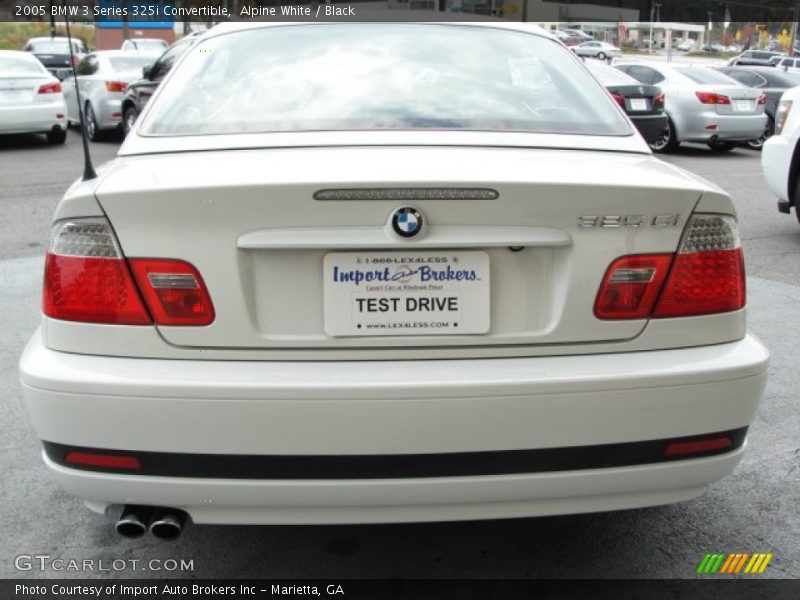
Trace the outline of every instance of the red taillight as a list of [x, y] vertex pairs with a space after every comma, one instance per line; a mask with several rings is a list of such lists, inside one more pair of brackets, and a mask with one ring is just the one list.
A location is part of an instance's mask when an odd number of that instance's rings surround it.
[[62, 93], [62, 85], [58, 82], [54, 82], [52, 83], [44, 84], [40, 86], [38, 90], [38, 94]]
[[688, 441], [670, 443], [665, 450], [665, 456], [680, 456], [694, 454], [700, 454], [712, 451], [722, 450], [730, 447], [734, 444], [730, 437], [726, 436], [717, 436], [713, 437]]
[[654, 97], [653, 102], [654, 107], [659, 107], [659, 106], [663, 107], [665, 103], [665, 94], [664, 92], [660, 92]]
[[761, 105], [765, 105], [767, 101], [767, 99], [766, 95], [762, 94], [759, 98], [758, 100], [758, 104]]
[[46, 259], [43, 295], [43, 310], [46, 315], [57, 319], [98, 323], [137, 325], [150, 324], [151, 320], [140, 297], [112, 230], [104, 218], [89, 218], [61, 221], [54, 226]]
[[730, 98], [724, 95], [714, 93], [706, 92], [696, 92], [696, 96], [703, 104], [718, 105], [727, 105], [731, 104]]
[[46, 257], [43, 310], [47, 316], [62, 320], [133, 325], [143, 325], [151, 322], [132, 280], [126, 262], [120, 258], [100, 258], [81, 256], [64, 256], [49, 252]]
[[594, 308], [595, 315], [602, 319], [636, 319], [649, 317], [668, 271], [673, 254], [657, 254], [651, 255], [625, 256], [614, 261], [607, 271], [597, 296]]
[[108, 92], [124, 92], [128, 85], [127, 83], [118, 81], [106, 81], [105, 86]]
[[625, 100], [623, 96], [617, 92], [611, 92], [611, 95], [616, 102], [624, 109], [625, 107]]
[[216, 317], [209, 293], [198, 271], [190, 264], [180, 260], [136, 258], [128, 260], [132, 271], [156, 324], [163, 325], [185, 325], [200, 326], [210, 324]]
[[701, 315], [738, 310], [744, 306], [746, 293], [745, 286], [744, 264], [741, 248], [736, 249], [693, 253], [677, 255], [671, 274], [653, 316], [657, 318]]
[[73, 68], [77, 65], [79, 61], [79, 57], [75, 54], [72, 54], [70, 60], [70, 64]]
[[103, 218], [85, 218], [58, 222], [54, 227], [46, 260], [43, 305], [44, 314], [53, 318], [75, 321], [132, 325], [156, 324], [161, 325], [206, 325], [212, 322], [215, 316], [213, 305], [201, 276], [191, 264], [175, 259], [133, 259], [126, 262], [109, 222]]
[[65, 462], [78, 465], [120, 469], [131, 470], [141, 470], [141, 464], [138, 458], [134, 456], [113, 455], [105, 454], [98, 454], [72, 451], [67, 453], [65, 457]]
[[663, 254], [628, 256], [617, 259], [609, 268], [598, 292], [594, 308], [595, 316], [604, 319], [627, 319], [685, 317], [733, 311], [743, 308], [746, 302], [746, 290], [744, 264], [735, 218], [724, 215], [709, 215], [697, 214], [689, 218], [677, 255]]

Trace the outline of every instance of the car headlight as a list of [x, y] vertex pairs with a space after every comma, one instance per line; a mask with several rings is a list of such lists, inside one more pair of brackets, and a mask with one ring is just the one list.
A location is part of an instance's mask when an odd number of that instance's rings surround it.
[[776, 115], [775, 131], [775, 135], [781, 134], [787, 120], [793, 104], [793, 102], [789, 100], [782, 100], [779, 105]]

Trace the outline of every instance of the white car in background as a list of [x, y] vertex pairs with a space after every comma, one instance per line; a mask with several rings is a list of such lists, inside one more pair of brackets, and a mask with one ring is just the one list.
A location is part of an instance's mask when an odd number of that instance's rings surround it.
[[[128, 85], [142, 76], [142, 68], [154, 62], [160, 54], [141, 52], [134, 53], [118, 50], [98, 51], [89, 54], [79, 62], [75, 69], [86, 126], [87, 135], [94, 142], [102, 138], [104, 132], [122, 129], [122, 100]], [[69, 124], [80, 124], [80, 114], [74, 79], [70, 77], [63, 81], [64, 94], [67, 104]]]
[[745, 271], [734, 206], [724, 190], [655, 157], [617, 104], [569, 49], [541, 29], [513, 23], [269, 23], [218, 25], [177, 62], [100, 178], [75, 183], [56, 208], [45, 268], [42, 324], [20, 358], [23, 393], [50, 472], [63, 487], [99, 512], [117, 510], [120, 534], [177, 537], [185, 523], [359, 523], [480, 519], [611, 510], [676, 502], [696, 496], [739, 463], [767, 379], [768, 351], [745, 329]]
[[617, 57], [622, 56], [621, 50], [609, 43], [596, 41], [587, 41], [571, 48], [578, 56], [596, 58], [601, 60], [605, 60]]
[[120, 49], [123, 51], [127, 51], [144, 52], [152, 54], [160, 54], [167, 50], [169, 46], [165, 40], [156, 38], [137, 38], [135, 39], [129, 39], [124, 41]]
[[62, 90], [62, 85], [31, 53], [20, 51], [0, 50], [0, 134], [37, 133], [45, 133], [49, 144], [64, 144], [67, 134], [66, 107]]
[[767, 98], [760, 90], [748, 88], [728, 76], [709, 68], [695, 65], [665, 64], [633, 59], [615, 62], [613, 66], [645, 84], [659, 86], [666, 95], [665, 109], [669, 117], [668, 126], [659, 140], [650, 146], [655, 152], [670, 152], [675, 150], [681, 142], [705, 143], [712, 151], [725, 152], [734, 148], [736, 144], [758, 139], [766, 130], [768, 121], [765, 111]]
[[799, 223], [800, 219], [800, 145], [800, 87], [794, 87], [784, 92], [779, 103], [776, 115], [775, 134], [765, 142], [762, 152], [762, 166], [765, 177], [771, 189], [778, 197], [778, 211], [789, 215], [793, 206]]

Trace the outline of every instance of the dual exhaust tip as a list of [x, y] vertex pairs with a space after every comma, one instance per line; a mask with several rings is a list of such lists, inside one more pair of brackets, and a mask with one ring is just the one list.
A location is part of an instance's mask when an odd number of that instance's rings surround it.
[[139, 538], [149, 531], [154, 537], [163, 540], [176, 540], [182, 533], [188, 516], [184, 511], [177, 509], [130, 505], [126, 505], [123, 509], [120, 517], [115, 526], [117, 533], [127, 538]]

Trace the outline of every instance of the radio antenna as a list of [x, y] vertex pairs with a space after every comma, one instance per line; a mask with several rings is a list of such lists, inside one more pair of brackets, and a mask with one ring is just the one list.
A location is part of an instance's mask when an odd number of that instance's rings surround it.
[[[85, 181], [98, 178], [91, 159], [82, 104], [76, 70], [78, 64], [72, 64], [72, 74], [79, 116], [84, 158], [84, 165], [83, 180]], [[69, 8], [64, 0], [62, 3], [65, 9], [66, 30], [68, 39], [70, 58], [70, 63], [75, 62], [71, 59], [74, 55], [70, 25]]]

